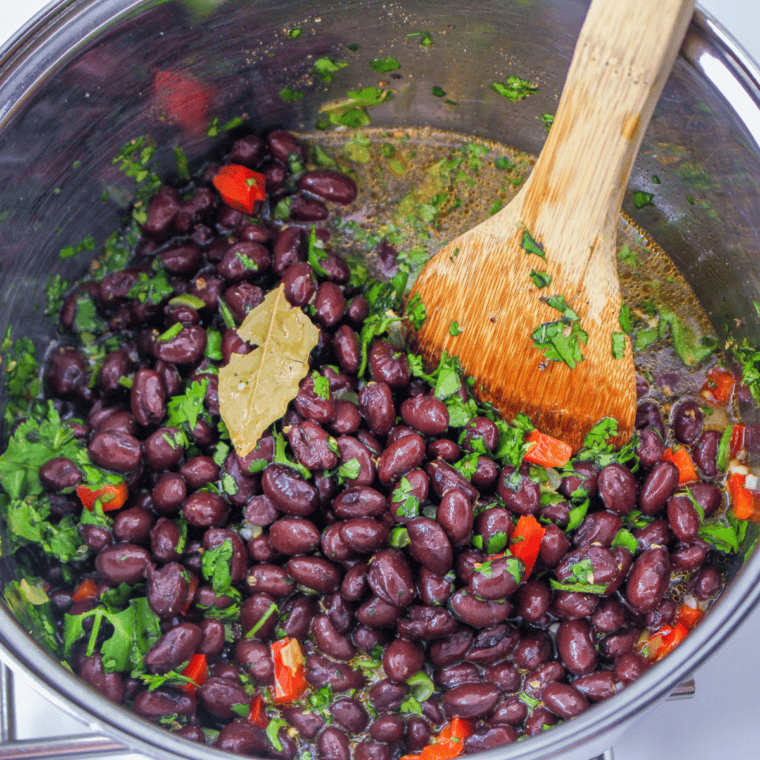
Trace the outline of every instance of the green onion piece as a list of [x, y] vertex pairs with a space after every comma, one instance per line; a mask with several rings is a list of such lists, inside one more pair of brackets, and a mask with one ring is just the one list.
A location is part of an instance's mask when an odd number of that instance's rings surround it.
[[206, 306], [205, 302], [200, 298], [191, 294], [187, 293], [178, 295], [170, 299], [167, 303], [171, 306], [176, 305], [182, 305], [190, 307], [197, 310]]
[[182, 330], [184, 326], [183, 324], [178, 322], [173, 325], [163, 333], [156, 338], [156, 342], [167, 342], [177, 336]]
[[407, 684], [411, 687], [412, 694], [417, 701], [422, 703], [431, 697], [435, 689], [434, 683], [424, 671], [420, 670], [407, 679]]
[[728, 467], [730, 452], [730, 444], [734, 425], [730, 424], [724, 431], [721, 437], [719, 444], [717, 456], [717, 467], [719, 471], [725, 471]]
[[276, 603], [272, 603], [268, 609], [255, 625], [249, 630], [245, 636], [246, 639], [252, 638], [258, 632], [274, 613], [278, 611], [278, 606]]

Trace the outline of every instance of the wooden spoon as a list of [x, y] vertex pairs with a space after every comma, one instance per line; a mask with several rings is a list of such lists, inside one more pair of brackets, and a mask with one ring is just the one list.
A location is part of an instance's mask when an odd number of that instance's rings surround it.
[[[694, 8], [695, 0], [593, 0], [578, 40], [553, 124], [535, 167], [519, 194], [503, 209], [441, 249], [421, 271], [410, 296], [421, 295], [428, 317], [414, 339], [427, 364], [436, 366], [443, 351], [459, 356], [464, 373], [475, 378], [475, 395], [494, 404], [508, 421], [519, 411], [528, 415], [537, 428], [579, 449], [589, 429], [605, 416], [619, 420], [618, 444], [628, 439], [633, 429], [636, 397], [632, 349], [619, 324], [621, 299], [616, 267], [616, 233], [622, 201], [636, 154], [660, 94], [674, 62]], [[551, 329], [560, 333], [555, 339], [565, 352], [574, 345], [584, 358], [573, 367], [563, 361], [549, 360], [531, 336], [540, 325], [561, 320]], [[550, 286], [538, 289], [531, 277], [532, 269], [552, 276]], [[548, 298], [562, 296], [573, 312], [562, 313], [547, 303]], [[621, 334], [614, 338], [623, 356], [613, 358], [613, 333]], [[527, 252], [535, 241], [546, 257]], [[577, 342], [587, 333], [587, 343]]]

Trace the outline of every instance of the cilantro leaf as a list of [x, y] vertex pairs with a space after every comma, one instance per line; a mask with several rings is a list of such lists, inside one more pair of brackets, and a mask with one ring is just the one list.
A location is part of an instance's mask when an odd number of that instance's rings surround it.
[[553, 279], [551, 275], [543, 271], [532, 269], [529, 275], [531, 279], [537, 288], [541, 289], [549, 286]]
[[625, 353], [626, 339], [625, 333], [619, 332], [613, 332], [611, 335], [611, 350], [613, 358], [617, 360], [623, 357]]
[[168, 416], [166, 426], [182, 429], [186, 427], [191, 432], [196, 426], [198, 417], [202, 409], [207, 388], [208, 378], [204, 378], [200, 381], [194, 380], [186, 390], [184, 394], [174, 396], [169, 399], [167, 406], [167, 412]]
[[409, 319], [414, 329], [419, 330], [425, 322], [427, 315], [425, 306], [419, 293], [415, 293], [413, 297], [406, 303], [405, 314]]
[[205, 579], [211, 582], [215, 594], [224, 594], [230, 589], [232, 581], [230, 565], [234, 550], [231, 539], [227, 538], [220, 544], [203, 552], [201, 563], [202, 572]]
[[531, 82], [516, 76], [509, 76], [505, 82], [493, 82], [490, 87], [498, 94], [513, 102], [516, 102], [526, 98], [530, 95], [538, 92], [538, 87]]
[[526, 252], [526, 254], [534, 254], [546, 260], [546, 254], [542, 245], [535, 240], [529, 231], [526, 228], [523, 232], [521, 240], [521, 246]]
[[538, 326], [530, 336], [534, 342], [533, 347], [543, 351], [547, 361], [565, 362], [573, 370], [578, 363], [584, 359], [581, 349], [581, 345], [585, 345], [588, 340], [588, 334], [582, 330], [578, 321], [573, 321], [570, 325], [562, 320], [547, 322]]

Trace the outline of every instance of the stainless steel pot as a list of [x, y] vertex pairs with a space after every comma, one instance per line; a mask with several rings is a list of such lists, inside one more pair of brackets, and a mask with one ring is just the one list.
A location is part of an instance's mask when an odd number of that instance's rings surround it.
[[[500, 140], [526, 151], [538, 152], [546, 133], [540, 115], [553, 111], [587, 3], [582, 0], [417, 0], [401, 3], [372, 0], [281, 3], [277, 0], [65, 0], [45, 12], [0, 51], [0, 259], [4, 296], [0, 309], [0, 332], [11, 324], [15, 338], [27, 334], [44, 347], [50, 333], [37, 308], [48, 275], [79, 276], [87, 265], [77, 259], [59, 260], [58, 250], [92, 234], [99, 247], [117, 224], [129, 191], [110, 163], [125, 141], [147, 132], [158, 140], [157, 162], [168, 175], [175, 166], [171, 148], [180, 141], [192, 164], [212, 147], [203, 130], [212, 114], [222, 123], [245, 112], [260, 131], [278, 126], [309, 130], [319, 118], [319, 104], [342, 97], [349, 90], [379, 82], [367, 61], [391, 55], [401, 61], [401, 78], [389, 80], [397, 97], [371, 111], [373, 126], [428, 125]], [[713, 21], [697, 12], [646, 137], [631, 182], [631, 188], [655, 193], [655, 205], [636, 211], [629, 199], [624, 208], [666, 249], [692, 286], [721, 337], [760, 335], [760, 317], [753, 306], [760, 290], [760, 77], [746, 57]], [[754, 524], [730, 571], [731, 581], [707, 617], [677, 650], [621, 694], [541, 736], [487, 753], [494, 758], [536, 760], [556, 757], [586, 759], [601, 752], [668, 693], [737, 626], [760, 595], [760, 554], [750, 551], [759, 533]], [[0, 657], [59, 705], [125, 745], [154, 758], [225, 758], [226, 754], [179, 739], [103, 699], [51, 659], [0, 605]], [[200, 85], [182, 124], [167, 122], [155, 101], [155, 76], [160, 71], [180, 72]], [[511, 74], [538, 81], [541, 92], [516, 105], [499, 97], [488, 85]], [[329, 85], [314, 79], [310, 69], [320, 55], [351, 62]], [[286, 102], [277, 95], [286, 86], [303, 93], [300, 100]], [[433, 85], [442, 87], [456, 107], [430, 95]], [[419, 32], [430, 34], [433, 45], [421, 46]], [[12, 567], [3, 559], [4, 578], [12, 577]]]

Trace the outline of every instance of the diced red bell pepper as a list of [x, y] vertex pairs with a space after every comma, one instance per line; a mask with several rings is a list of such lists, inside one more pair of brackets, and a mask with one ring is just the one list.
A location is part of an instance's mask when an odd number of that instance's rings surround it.
[[464, 740], [473, 733], [472, 723], [455, 715], [451, 721], [443, 728], [438, 736], [418, 754], [401, 756], [400, 760], [452, 760], [461, 754], [464, 749]]
[[83, 601], [86, 599], [93, 599], [97, 597], [97, 583], [92, 579], [88, 579], [82, 580], [73, 593], [71, 598], [73, 602], [78, 602]]
[[269, 722], [265, 712], [263, 699], [261, 695], [257, 693], [252, 699], [250, 705], [250, 709], [248, 717], [249, 721], [263, 728], [266, 728]]
[[698, 481], [699, 479], [694, 463], [687, 449], [683, 447], [670, 447], [663, 452], [662, 459], [673, 462], [677, 467], [679, 471], [679, 487], [691, 483]]
[[183, 683], [182, 688], [189, 694], [194, 695], [198, 686], [202, 686], [208, 678], [209, 670], [206, 655], [197, 653], [192, 656], [188, 664], [182, 672], [182, 675], [191, 679], [195, 683]]
[[527, 437], [526, 442], [530, 445], [524, 457], [525, 461], [552, 468], [564, 466], [570, 459], [572, 452], [572, 447], [566, 443], [560, 440], [534, 429]]
[[83, 485], [77, 486], [76, 491], [84, 507], [92, 511], [97, 501], [100, 500], [104, 512], [118, 509], [124, 505], [128, 496], [128, 489], [126, 483], [123, 481], [115, 485], [109, 484], [96, 489]]
[[304, 656], [299, 643], [296, 639], [285, 638], [272, 643], [271, 648], [275, 671], [274, 676], [274, 685], [272, 689], [273, 700], [275, 704], [285, 704], [297, 699], [307, 690], [308, 684], [305, 679], [304, 670]]
[[741, 520], [748, 520], [754, 522], [760, 522], [760, 492], [745, 488], [745, 475], [740, 473], [733, 473], [727, 478], [726, 485], [732, 504], [734, 517]]
[[248, 214], [252, 214], [256, 203], [266, 198], [264, 175], [258, 173], [242, 165], [230, 164], [222, 167], [214, 178], [213, 183], [225, 203], [233, 208]]
[[736, 381], [732, 373], [725, 368], [717, 367], [713, 367], [708, 373], [706, 377], [706, 381], [701, 390], [700, 395], [707, 400], [724, 405], [729, 403], [732, 397], [736, 383]]
[[689, 606], [685, 604], [681, 604], [678, 611], [677, 622], [682, 625], [687, 629], [691, 629], [700, 620], [704, 613], [701, 609]]
[[522, 560], [525, 567], [525, 579], [529, 578], [539, 554], [541, 543], [545, 533], [544, 527], [531, 515], [524, 516], [519, 518], [514, 530], [509, 549], [510, 553]]
[[679, 644], [685, 639], [688, 633], [688, 629], [681, 623], [677, 623], [673, 626], [663, 626], [655, 632], [647, 639], [641, 652], [650, 662], [655, 662], [660, 660], [672, 651]]
[[745, 442], [746, 430], [746, 426], [738, 424], [734, 424], [731, 431], [731, 437], [729, 447], [729, 452], [732, 459], [737, 457], [738, 454], [746, 448]]

